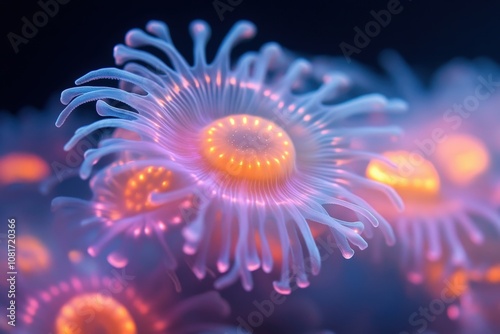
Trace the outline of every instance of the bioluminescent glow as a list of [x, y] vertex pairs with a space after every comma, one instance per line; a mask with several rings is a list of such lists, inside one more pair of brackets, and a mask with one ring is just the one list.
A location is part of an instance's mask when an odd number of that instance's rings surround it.
[[[62, 92], [61, 101], [67, 105], [56, 123], [60, 127], [72, 111], [84, 103], [97, 100], [97, 113], [110, 117], [79, 129], [65, 148], [70, 149], [86, 135], [105, 127], [122, 129], [136, 134], [133, 139], [115, 138], [102, 141], [99, 148], [88, 151], [81, 169], [81, 177], [89, 177], [93, 167], [102, 157], [117, 153], [136, 157], [119, 166], [106, 167], [98, 173], [113, 179], [113, 174], [148, 165], [170, 171], [182, 186], [166, 189], [148, 189], [150, 205], [160, 210], [171, 211], [179, 206], [179, 202], [191, 198], [197, 199], [196, 205], [188, 203], [193, 214], [184, 221], [185, 253], [197, 255], [192, 269], [200, 279], [206, 276], [207, 267], [215, 262], [220, 273], [225, 273], [215, 283], [220, 289], [240, 278], [245, 289], [252, 290], [253, 282], [250, 272], [260, 268], [269, 273], [276, 267], [271, 249], [281, 249], [281, 278], [274, 282], [275, 289], [284, 294], [290, 293], [290, 277], [294, 276], [299, 286], [304, 287], [309, 284], [307, 271], [318, 274], [321, 264], [319, 252], [310, 229], [310, 224], [325, 224], [333, 234], [343, 257], [350, 258], [354, 252], [351, 244], [363, 250], [368, 245], [361, 235], [365, 224], [380, 226], [388, 242], [394, 242], [391, 227], [364, 200], [350, 190], [354, 187], [378, 189], [400, 208], [402, 203], [391, 188], [349, 171], [345, 165], [355, 160], [373, 158], [374, 154], [346, 148], [344, 144], [357, 137], [398, 134], [399, 130], [392, 127], [367, 127], [347, 128], [337, 125], [344, 119], [357, 114], [377, 112], [397, 112], [405, 109], [405, 104], [399, 99], [390, 100], [376, 94], [362, 96], [336, 104], [324, 103], [336, 99], [348, 84], [348, 77], [333, 72], [320, 88], [307, 92], [295, 93], [292, 88], [307, 77], [311, 65], [300, 58], [276, 76], [274, 66], [285, 56], [280, 46], [274, 43], [265, 44], [260, 51], [244, 53], [236, 63], [231, 62], [231, 52], [237, 43], [254, 35], [256, 29], [252, 23], [238, 22], [223, 41], [214, 59], [210, 62], [206, 60], [205, 47], [210, 35], [210, 27], [203, 21], [194, 21], [190, 28], [194, 43], [194, 63], [190, 66], [173, 45], [166, 24], [151, 20], [145, 30], [133, 29], [126, 35], [126, 45], [117, 45], [114, 54], [117, 65], [125, 65], [123, 69], [107, 68], [91, 72], [76, 81], [77, 86], [102, 78], [120, 80], [120, 89], [85, 85]], [[161, 224], [148, 219], [149, 211], [143, 200], [140, 205], [134, 201], [133, 207], [138, 208], [136, 218], [108, 224], [109, 230], [101, 239], [109, 240], [121, 232], [135, 228], [139, 217], [144, 216], [149, 224]], [[359, 221], [345, 221], [326, 211], [324, 204], [341, 205], [359, 216]], [[140, 49], [150, 46], [167, 56], [169, 65], [158, 57]], [[100, 186], [107, 193], [109, 185], [104, 182], [93, 181], [94, 190]], [[108, 98], [126, 104], [126, 108], [110, 106]], [[306, 270], [304, 260], [307, 256], [311, 258], [312, 271]], [[115, 198], [100, 207], [104, 211], [113, 206]], [[75, 200], [64, 199], [55, 201], [57, 207]], [[215, 245], [211, 241], [215, 236], [220, 240]], [[280, 244], [271, 246], [270, 239]]]

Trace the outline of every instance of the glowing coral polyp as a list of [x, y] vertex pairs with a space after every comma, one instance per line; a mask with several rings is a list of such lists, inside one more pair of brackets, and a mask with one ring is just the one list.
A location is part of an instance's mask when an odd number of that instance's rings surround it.
[[177, 333], [234, 333], [234, 331], [223, 324], [222, 319], [230, 313], [229, 304], [214, 291], [201, 294], [179, 301], [177, 296], [166, 289], [164, 282], [157, 284], [153, 279], [146, 284], [138, 284], [132, 279], [136, 276], [126, 276], [127, 279], [105, 276], [93, 275], [89, 277], [74, 276], [66, 280], [53, 280], [50, 285], [38, 290], [33, 285], [23, 291], [16, 333], [39, 333], [70, 334], [76, 333], [87, 334], [104, 333], [108, 334]]
[[[166, 253], [165, 264], [172, 269], [176, 266], [176, 262], [165, 240], [165, 233], [169, 226], [181, 223], [181, 210], [188, 201], [187, 197], [172, 202], [168, 205], [161, 205], [153, 203], [150, 197], [153, 192], [176, 191], [179, 187], [179, 183], [172, 171], [162, 166], [155, 165], [150, 161], [138, 161], [132, 162], [119, 161], [102, 170], [93, 177], [90, 183], [90, 187], [93, 193], [92, 201], [85, 201], [74, 198], [61, 197], [54, 199], [53, 206], [57, 211], [67, 210], [69, 214], [57, 219], [61, 221], [76, 220], [84, 226], [99, 225], [101, 237], [90, 241], [87, 250], [91, 256], [98, 256], [118, 235], [127, 236], [134, 239], [145, 237], [147, 239], [156, 238]], [[134, 244], [126, 243], [117, 249], [112, 249], [108, 256], [108, 262], [117, 268], [128, 264], [128, 254], [137, 253], [136, 247], [143, 247]]]
[[[366, 223], [381, 227], [388, 241], [393, 243], [393, 234], [389, 226], [366, 202], [351, 191], [351, 187], [363, 187], [381, 190], [399, 207], [401, 202], [391, 188], [349, 172], [345, 165], [353, 160], [374, 158], [374, 154], [347, 148], [345, 144], [355, 137], [394, 133], [394, 128], [343, 128], [336, 125], [338, 121], [353, 115], [378, 111], [400, 111], [406, 107], [400, 100], [388, 100], [377, 94], [363, 96], [337, 104], [324, 104], [325, 100], [334, 101], [348, 82], [346, 77], [335, 73], [317, 90], [296, 94], [291, 90], [306, 76], [310, 66], [306, 60], [296, 60], [281, 74], [272, 76], [283, 54], [279, 45], [272, 43], [266, 45], [258, 52], [245, 52], [233, 66], [230, 59], [232, 49], [239, 41], [253, 36], [256, 28], [248, 22], [237, 23], [223, 41], [213, 61], [207, 62], [204, 48], [210, 35], [209, 25], [200, 21], [193, 22], [190, 29], [194, 42], [194, 64], [190, 66], [173, 45], [166, 24], [151, 20], [144, 31], [135, 29], [126, 34], [126, 45], [117, 45], [114, 52], [117, 65], [125, 64], [124, 69], [108, 68], [91, 72], [76, 81], [78, 85], [102, 78], [121, 80], [120, 88], [100, 86], [82, 86], [64, 91], [60, 100], [67, 105], [57, 121], [59, 127], [74, 109], [84, 103], [97, 100], [97, 113], [111, 117], [80, 128], [65, 148], [70, 149], [84, 136], [100, 128], [115, 127], [137, 133], [139, 140], [116, 138], [103, 141], [98, 149], [88, 151], [81, 169], [81, 177], [89, 177], [94, 164], [106, 155], [128, 152], [141, 158], [127, 162], [122, 169], [133, 168], [138, 164], [148, 164], [172, 171], [184, 186], [174, 190], [162, 189], [150, 193], [150, 205], [166, 208], [193, 194], [200, 204], [192, 208], [195, 217], [184, 227], [185, 253], [198, 254], [192, 269], [199, 278], [204, 277], [214, 255], [218, 270], [226, 273], [215, 284], [222, 288], [240, 277], [245, 289], [250, 290], [253, 285], [250, 271], [260, 268], [269, 273], [274, 267], [274, 258], [281, 258], [281, 278], [273, 284], [280, 293], [290, 293], [289, 281], [293, 277], [302, 288], [308, 285], [308, 273], [319, 273], [321, 261], [309, 224], [319, 223], [328, 226], [345, 258], [352, 257], [351, 243], [363, 250], [367, 245], [361, 234]], [[360, 218], [357, 222], [344, 221], [328, 213], [323, 204], [340, 205], [354, 212]], [[154, 55], [139, 49], [144, 46], [154, 47], [166, 55], [171, 66]], [[124, 108], [109, 105], [109, 99], [128, 105]], [[275, 249], [279, 250], [281, 256], [272, 256]], [[278, 245], [270, 244], [270, 240], [280, 240]], [[210, 243], [217, 237], [217, 244]]]
[[374, 79], [374, 74], [366, 74], [372, 80], [369, 86], [373, 90], [381, 88], [402, 95], [409, 103], [410, 115], [399, 121], [406, 132], [403, 140], [398, 143], [384, 147], [385, 155], [397, 165], [398, 169], [381, 169], [378, 162], [372, 162], [367, 168], [367, 177], [394, 186], [405, 202], [405, 212], [397, 213], [382, 202], [374, 206], [384, 214], [395, 229], [402, 252], [404, 265], [409, 269], [408, 277], [414, 282], [421, 282], [424, 278], [422, 268], [426, 258], [433, 261], [443, 258], [449, 267], [471, 267], [471, 242], [477, 246], [482, 245], [488, 233], [500, 231], [500, 216], [492, 205], [488, 189], [493, 182], [495, 172], [493, 164], [495, 150], [494, 127], [498, 124], [497, 97], [493, 96], [481, 102], [470, 116], [462, 117], [452, 112], [458, 102], [467, 100], [479, 89], [485, 90], [476, 81], [490, 71], [498, 71], [485, 60], [476, 62], [454, 61], [440, 69], [434, 79], [432, 89], [426, 90], [423, 84], [401, 57], [389, 51], [384, 55], [382, 63], [393, 81], [381, 86], [382, 78]]

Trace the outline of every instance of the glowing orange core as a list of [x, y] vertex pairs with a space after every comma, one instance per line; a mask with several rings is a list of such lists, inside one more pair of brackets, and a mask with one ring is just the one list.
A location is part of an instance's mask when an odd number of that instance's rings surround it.
[[483, 142], [473, 136], [467, 135], [449, 135], [442, 143], [437, 146], [436, 155], [439, 166], [443, 169], [445, 174], [453, 182], [459, 185], [466, 185], [489, 168], [490, 161], [490, 157], [487, 149]]
[[0, 158], [0, 184], [10, 184], [18, 182], [23, 183], [28, 183], [40, 181], [49, 175], [50, 171], [48, 164], [38, 156], [34, 154], [24, 153], [11, 153]]
[[48, 251], [46, 247], [35, 237], [26, 235], [18, 236], [17, 242], [18, 246], [18, 266], [22, 272], [28, 274], [42, 271], [48, 268], [50, 264], [50, 256]]
[[291, 139], [283, 129], [272, 122], [263, 118], [244, 114], [225, 117], [217, 120], [205, 127], [202, 132], [202, 154], [214, 168], [240, 178], [259, 181], [280, 179], [287, 176], [292, 172], [295, 165], [295, 150]]
[[74, 297], [62, 306], [56, 318], [55, 327], [56, 334], [113, 334], [117, 333], [126, 334], [137, 334], [136, 325], [128, 310], [120, 303], [111, 297], [106, 296], [99, 293], [89, 293]]
[[158, 206], [150, 202], [149, 197], [152, 192], [163, 192], [167, 190], [171, 184], [172, 180], [172, 172], [162, 167], [149, 166], [134, 173], [127, 178], [124, 183], [123, 203], [127, 212], [136, 213], [154, 209]]
[[382, 154], [397, 166], [396, 169], [379, 161], [371, 161], [368, 166], [366, 173], [368, 178], [392, 186], [402, 197], [411, 198], [423, 198], [434, 197], [439, 193], [440, 187], [440, 178], [435, 168], [431, 162], [414, 152], [400, 151], [390, 151]]

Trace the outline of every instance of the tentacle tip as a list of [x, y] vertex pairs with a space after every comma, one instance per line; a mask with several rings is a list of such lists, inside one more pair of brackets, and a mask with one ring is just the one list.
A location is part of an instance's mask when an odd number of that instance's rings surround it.
[[[374, 217], [370, 220], [372, 226], [375, 227], [379, 227], [380, 225], [380, 223], [378, 219]], [[364, 232], [361, 230], [357, 229], [355, 231], [358, 233]]]
[[263, 271], [267, 274], [271, 273], [273, 268], [273, 264], [263, 263], [262, 268]]
[[319, 264], [317, 267], [313, 267], [311, 271], [312, 275], [315, 276], [319, 275], [320, 271], [321, 271], [321, 267]]
[[[354, 250], [350, 249], [351, 250], [343, 250], [341, 251], [342, 255], [345, 259], [351, 259], [354, 255]], [[360, 249], [362, 249], [361, 246]]]
[[70, 98], [69, 100], [66, 96], [66, 90], [62, 92], [61, 93], [59, 101], [62, 103], [60, 104], [66, 105], [70, 102]]
[[409, 106], [408, 102], [402, 99], [396, 98], [389, 100], [390, 106], [391, 104], [391, 109], [398, 112], [405, 112], [409, 110]]
[[189, 244], [185, 244], [182, 249], [185, 254], [188, 255], [194, 255], [196, 252], [196, 248]]
[[301, 288], [305, 288], [309, 287], [310, 283], [307, 279], [300, 279], [302, 280], [297, 280], [297, 282], [296, 282], [298, 287]]
[[143, 31], [137, 28], [135, 28], [130, 30], [126, 33], [125, 40], [126, 45], [132, 47], [137, 47], [142, 45], [143, 43], [142, 36], [145, 35]]
[[283, 53], [283, 49], [282, 48], [278, 43], [274, 42], [269, 42], [265, 44], [264, 44], [261, 49], [274, 55], [279, 55]]
[[395, 245], [397, 240], [395, 236], [393, 235], [395, 234], [390, 234], [392, 235], [387, 235], [385, 239], [386, 245], [390, 247], [396, 246]]
[[220, 259], [217, 263], [217, 268], [220, 274], [221, 273], [226, 273], [229, 268], [229, 266], [227, 262], [225, 261], [220, 261]]
[[327, 73], [323, 77], [323, 83], [327, 85], [334, 85], [335, 87], [339, 86], [345, 88], [349, 87], [351, 84], [351, 80], [348, 75], [345, 74], [341, 72], [335, 71]]
[[[69, 142], [67, 143], [63, 146], [64, 151], [68, 152], [69, 151], [71, 150], [73, 146], [72, 143]], [[57, 122], [56, 125], [57, 127]], [[62, 123], [61, 124], [62, 126]]]
[[160, 20], [149, 20], [146, 24], [146, 30], [150, 32], [159, 29], [157, 28], [164, 30], [164, 31], [168, 31], [168, 27], [166, 23]]
[[407, 274], [407, 280], [412, 283], [416, 285], [419, 285], [423, 283], [423, 276], [421, 273], [414, 271], [412, 271]]
[[81, 85], [87, 82], [88, 82], [87, 77], [95, 71], [92, 71], [82, 76], [75, 80], [75, 85]]
[[251, 262], [247, 264], [247, 269], [252, 272], [258, 270], [261, 266], [261, 265], [260, 261], [251, 261]]
[[206, 21], [199, 19], [192, 21], [189, 27], [191, 32], [196, 35], [201, 33], [205, 33], [210, 31], [210, 27]]
[[195, 268], [197, 267], [193, 268], [193, 272], [195, 276], [196, 276], [198, 280], [202, 280], [204, 279], [206, 275], [206, 271], [205, 268]]
[[[183, 228], [181, 233], [186, 240], [190, 242], [197, 242], [200, 238], [200, 237], [199, 233], [198, 233], [188, 226], [184, 228]], [[154, 203], [154, 201], [151, 202]]]
[[96, 257], [98, 254], [97, 250], [93, 247], [91, 246], [87, 248], [87, 253], [92, 257]]
[[238, 21], [235, 25], [235, 29], [241, 29], [243, 33], [242, 32], [242, 37], [247, 38], [252, 38], [256, 35], [257, 31], [257, 28], [255, 24], [249, 21], [245, 20], [240, 20], [242, 21]]
[[63, 201], [61, 197], [55, 197], [51, 202], [51, 211], [54, 212], [58, 210], [61, 206]]
[[[368, 247], [368, 243], [364, 240], [366, 239], [361, 239], [365, 242], [357, 245], [358, 247], [358, 249], [363, 250], [367, 249]], [[354, 251], [353, 254], [354, 256]]]
[[86, 171], [88, 170], [81, 170], [79, 174], [79, 175], [82, 180], [87, 180], [90, 176], [90, 172], [91, 174], [90, 170]]
[[291, 289], [289, 285], [283, 282], [275, 281], [274, 280], [273, 285], [275, 291], [283, 295], [290, 295], [291, 293]]
[[398, 212], [404, 212], [406, 207], [404, 202], [398, 195], [395, 199], [395, 206]]
[[123, 65], [125, 62], [125, 57], [123, 57], [123, 55], [126, 51], [126, 46], [122, 44], [117, 44], [113, 49], [113, 56], [117, 65]]

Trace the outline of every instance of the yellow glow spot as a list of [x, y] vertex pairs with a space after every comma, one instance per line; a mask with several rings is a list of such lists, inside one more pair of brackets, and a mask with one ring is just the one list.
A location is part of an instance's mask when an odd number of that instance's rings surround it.
[[0, 158], [0, 183], [5, 185], [15, 183], [25, 183], [38, 182], [44, 179], [51, 173], [48, 165], [45, 161], [35, 154], [23, 153], [11, 153]]
[[82, 252], [81, 252], [77, 250], [70, 250], [68, 253], [68, 259], [73, 263], [79, 263], [83, 260], [83, 256]]
[[487, 149], [483, 142], [473, 136], [467, 135], [449, 135], [442, 143], [437, 146], [436, 153], [437, 162], [443, 170], [445, 175], [453, 182], [459, 185], [466, 185], [487, 170], [490, 164], [490, 157]]
[[458, 270], [454, 273], [453, 273], [450, 279], [450, 289], [453, 289], [454, 293], [458, 296], [462, 295], [468, 288], [468, 276], [466, 271], [464, 270]]
[[488, 282], [497, 284], [500, 283], [500, 265], [496, 265], [496, 266], [491, 267], [486, 274], [486, 277], [485, 277]]
[[[71, 299], [62, 306], [56, 318], [55, 325], [55, 334], [90, 334], [94, 333], [111, 334], [119, 333], [124, 334], [137, 334], [137, 329], [134, 320], [128, 310], [120, 303], [111, 297], [97, 293], [87, 293], [75, 297]], [[88, 317], [82, 316], [82, 314], [92, 314], [92, 318], [90, 322]]]
[[[201, 145], [202, 154], [215, 169], [228, 173], [233, 176], [251, 180], [267, 180], [278, 179], [288, 176], [293, 170], [295, 163], [295, 151], [290, 138], [284, 130], [269, 120], [254, 116], [242, 114], [219, 119], [205, 128], [202, 132]], [[227, 127], [219, 127], [217, 132], [210, 133], [206, 130], [212, 128], [214, 124], [222, 124], [231, 125]], [[211, 154], [217, 147], [217, 155]], [[278, 160], [286, 155], [286, 161]], [[267, 165], [260, 162], [266, 161]], [[277, 163], [271, 164], [270, 160]]]
[[371, 179], [391, 186], [404, 198], [432, 198], [438, 195], [440, 190], [440, 178], [435, 168], [432, 163], [416, 153], [404, 151], [392, 151], [382, 154], [397, 166], [396, 169], [376, 160], [370, 162], [367, 168], [366, 173], [367, 177]]
[[47, 269], [50, 265], [50, 256], [49, 252], [45, 246], [40, 240], [35, 237], [27, 235], [22, 235], [17, 238], [17, 247], [18, 251], [17, 258], [17, 263], [18, 267], [22, 273], [26, 274], [39, 273]]

